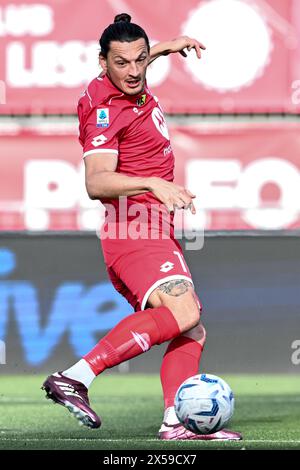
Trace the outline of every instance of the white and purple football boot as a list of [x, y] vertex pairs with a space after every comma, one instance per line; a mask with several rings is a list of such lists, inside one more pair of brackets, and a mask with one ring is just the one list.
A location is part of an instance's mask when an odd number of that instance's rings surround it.
[[88, 391], [84, 384], [80, 382], [65, 376], [60, 372], [56, 372], [48, 377], [43, 384], [41, 388], [46, 391], [46, 398], [50, 399], [55, 403], [59, 404], [67, 408], [79, 422], [79, 423], [91, 428], [99, 428], [101, 425], [101, 421], [99, 417], [92, 409], [89, 404]]

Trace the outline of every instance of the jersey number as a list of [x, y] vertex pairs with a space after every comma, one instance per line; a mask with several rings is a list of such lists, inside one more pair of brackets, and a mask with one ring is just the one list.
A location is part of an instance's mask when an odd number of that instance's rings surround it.
[[185, 264], [185, 261], [181, 253], [176, 251], [172, 252], [177, 256], [179, 260], [182, 267], [183, 271], [187, 273], [188, 272]]

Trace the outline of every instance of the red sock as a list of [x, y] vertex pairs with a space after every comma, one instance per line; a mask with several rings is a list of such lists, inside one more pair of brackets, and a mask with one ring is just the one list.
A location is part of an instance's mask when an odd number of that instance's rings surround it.
[[181, 336], [174, 339], [169, 345], [163, 358], [160, 375], [163, 391], [165, 407], [166, 408], [173, 406], [176, 392], [182, 382], [191, 376], [196, 375], [199, 370], [199, 365], [203, 348], [197, 341], [187, 337]]
[[137, 312], [127, 317], [117, 324], [89, 353], [83, 357], [89, 364], [94, 373], [98, 375], [107, 368], [110, 368], [122, 362], [130, 359], [150, 349], [153, 345], [160, 344], [174, 338], [180, 334], [178, 324], [170, 310], [164, 306], [157, 308], [147, 309], [143, 311]]

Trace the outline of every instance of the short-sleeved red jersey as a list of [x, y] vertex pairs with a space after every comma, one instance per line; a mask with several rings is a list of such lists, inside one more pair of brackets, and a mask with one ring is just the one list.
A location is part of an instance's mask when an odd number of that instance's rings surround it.
[[[101, 153], [114, 153], [118, 155], [118, 163], [116, 171], [129, 176], [147, 177], [154, 176], [162, 178], [168, 181], [173, 181], [174, 163], [174, 157], [170, 143], [168, 131], [162, 110], [156, 97], [152, 95], [147, 85], [141, 94], [131, 96], [123, 93], [113, 85], [108, 76], [94, 78], [78, 102], [79, 132], [79, 140], [83, 148], [83, 157], [97, 153], [101, 159]], [[158, 202], [152, 193], [148, 192], [137, 196], [128, 197], [128, 204], [136, 202], [148, 205], [152, 203]], [[105, 199], [104, 203], [110, 202], [115, 206], [117, 201]]]
[[[125, 218], [123, 218], [123, 198], [101, 200], [107, 209], [106, 220], [102, 228], [100, 237], [106, 266], [113, 285], [132, 305], [138, 311], [147, 307], [148, 298], [155, 288], [168, 280], [183, 279], [192, 282], [191, 275], [183, 257], [180, 245], [174, 237], [173, 214], [169, 214], [167, 209], [150, 191], [145, 193], [127, 198], [125, 206]], [[106, 75], [93, 80], [79, 101], [78, 112], [80, 127], [79, 140], [83, 147], [83, 156], [87, 157], [92, 154], [98, 154], [96, 158], [101, 158], [102, 153], [115, 153], [118, 157], [117, 172], [130, 176], [148, 177], [155, 176], [173, 182], [174, 157], [170, 143], [166, 122], [157, 100], [146, 86], [141, 94], [132, 96], [124, 94], [114, 86]], [[108, 204], [112, 204], [116, 216], [112, 221], [109, 216]], [[109, 232], [110, 221], [113, 228], [111, 237]]]

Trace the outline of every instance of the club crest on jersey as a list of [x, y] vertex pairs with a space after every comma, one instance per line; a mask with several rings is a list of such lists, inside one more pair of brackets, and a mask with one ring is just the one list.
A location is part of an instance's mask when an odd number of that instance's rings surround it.
[[137, 99], [136, 104], [139, 106], [143, 106], [146, 102], [147, 95], [146, 94], [142, 94], [144, 95], [141, 95], [141, 97]]
[[109, 109], [107, 108], [100, 108], [102, 109], [97, 109], [97, 118], [96, 127], [108, 127], [109, 125]]

